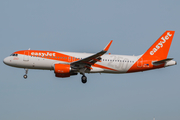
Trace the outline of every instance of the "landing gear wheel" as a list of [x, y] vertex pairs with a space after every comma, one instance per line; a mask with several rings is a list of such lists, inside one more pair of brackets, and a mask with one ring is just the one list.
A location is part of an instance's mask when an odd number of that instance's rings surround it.
[[25, 80], [27, 77], [27, 75], [26, 75], [23, 76]]
[[84, 85], [87, 81], [87, 77], [83, 75], [81, 78], [82, 83], [84, 83]]
[[25, 75], [23, 76], [25, 80], [26, 79], [27, 79], [28, 70], [29, 69], [25, 68]]

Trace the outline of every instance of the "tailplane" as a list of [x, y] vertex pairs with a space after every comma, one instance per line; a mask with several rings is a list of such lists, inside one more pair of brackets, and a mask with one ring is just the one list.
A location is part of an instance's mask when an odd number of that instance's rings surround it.
[[168, 62], [173, 60], [173, 58], [166, 58], [168, 59], [159, 60], [161, 61], [155, 61], [151, 63], [156, 66], [167, 63]]

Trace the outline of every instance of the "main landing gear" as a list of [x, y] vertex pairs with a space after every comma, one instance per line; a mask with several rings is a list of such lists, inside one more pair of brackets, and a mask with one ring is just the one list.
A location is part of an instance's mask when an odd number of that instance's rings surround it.
[[82, 83], [86, 84], [85, 83], [87, 82], [87, 78], [84, 74], [81, 78]]
[[24, 79], [28, 79], [27, 78], [28, 69], [25, 69], [25, 74], [24, 77], [23, 75]]
[[87, 81], [87, 77], [85, 76], [85, 72], [87, 68], [82, 68], [84, 69], [80, 69], [79, 71], [82, 76], [81, 79], [82, 83], [84, 83], [84, 85]]

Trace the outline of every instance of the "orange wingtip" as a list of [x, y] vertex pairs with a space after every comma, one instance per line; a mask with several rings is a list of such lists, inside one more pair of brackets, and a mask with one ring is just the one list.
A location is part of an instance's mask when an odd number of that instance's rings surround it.
[[112, 40], [111, 40], [108, 45], [104, 48], [104, 51], [108, 51], [109, 47], [110, 47], [112, 42], [114, 41]]

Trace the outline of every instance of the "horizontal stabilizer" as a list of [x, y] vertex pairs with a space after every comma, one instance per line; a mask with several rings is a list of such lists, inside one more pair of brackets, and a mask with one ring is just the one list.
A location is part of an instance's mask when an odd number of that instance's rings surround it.
[[173, 59], [174, 58], [168, 58], [166, 59], [165, 59], [158, 61], [153, 62], [153, 65], [160, 65], [165, 63]]

